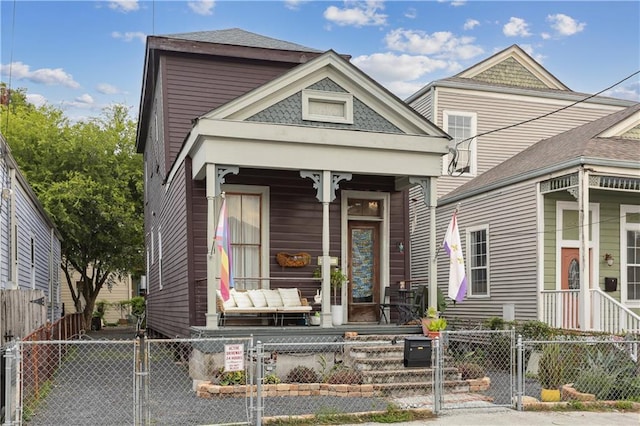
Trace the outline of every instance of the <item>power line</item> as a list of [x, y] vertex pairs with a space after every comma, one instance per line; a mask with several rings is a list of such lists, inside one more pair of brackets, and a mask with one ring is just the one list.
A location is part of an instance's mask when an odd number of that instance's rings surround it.
[[[603, 93], [621, 84], [627, 80], [639, 74], [640, 74], [640, 69], [610, 86], [584, 98], [565, 106], [541, 115], [533, 118], [495, 129], [478, 134], [461, 140], [456, 143], [453, 149], [450, 150], [453, 155], [451, 161], [449, 162], [447, 170], [449, 175], [454, 176], [455, 168], [457, 166], [458, 150], [458, 146], [463, 143], [474, 139], [483, 136], [512, 128], [544, 118], [562, 111], [582, 103]], [[466, 169], [469, 165], [467, 162], [467, 165], [462, 170]], [[462, 172], [455, 176], [459, 176], [463, 174]]]

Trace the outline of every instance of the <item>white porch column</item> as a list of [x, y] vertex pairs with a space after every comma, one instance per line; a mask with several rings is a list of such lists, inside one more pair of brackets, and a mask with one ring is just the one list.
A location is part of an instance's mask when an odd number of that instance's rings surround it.
[[217, 286], [216, 271], [219, 271], [219, 256], [216, 256], [213, 249], [218, 208], [218, 202], [216, 202], [216, 187], [216, 168], [215, 164], [210, 163], [206, 165], [206, 186], [207, 208], [207, 302], [206, 325], [206, 329], [218, 329], [218, 316], [216, 302], [216, 294]]
[[430, 218], [429, 227], [430, 236], [429, 241], [429, 251], [431, 254], [429, 257], [430, 261], [429, 270], [429, 307], [433, 307], [437, 309], [437, 286], [438, 282], [437, 269], [437, 255], [436, 215], [437, 193], [437, 182], [436, 178], [429, 178], [429, 189], [428, 200], [425, 198], [428, 204]]
[[329, 204], [331, 200], [332, 191], [331, 180], [331, 171], [323, 170], [321, 178], [321, 199], [323, 215], [322, 220], [322, 279], [321, 290], [322, 294], [321, 319], [321, 326], [326, 328], [333, 327], [332, 321], [332, 317], [330, 309], [331, 301], [331, 287], [330, 278], [331, 274], [330, 255], [330, 239]]
[[590, 267], [589, 245], [590, 238], [589, 191], [589, 172], [582, 167], [578, 171], [579, 232], [580, 279], [579, 316], [580, 329], [584, 330], [588, 330], [592, 328], [591, 319]]

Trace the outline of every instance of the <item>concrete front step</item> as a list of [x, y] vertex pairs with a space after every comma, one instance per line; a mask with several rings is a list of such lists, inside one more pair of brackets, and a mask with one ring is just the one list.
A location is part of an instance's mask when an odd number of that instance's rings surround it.
[[[433, 380], [433, 369], [427, 368], [400, 368], [402, 369], [390, 370], [379, 370], [359, 371], [362, 375], [364, 383], [368, 384], [379, 383], [411, 383], [431, 381]], [[445, 368], [444, 375], [444, 380], [454, 382], [460, 380], [460, 375], [456, 368]]]

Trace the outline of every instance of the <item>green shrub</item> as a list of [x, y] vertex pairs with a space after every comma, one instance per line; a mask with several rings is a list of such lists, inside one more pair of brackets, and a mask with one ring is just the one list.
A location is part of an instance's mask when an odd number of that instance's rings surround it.
[[618, 400], [631, 399], [640, 397], [640, 379], [635, 372], [636, 366], [627, 354], [612, 346], [608, 346], [604, 349], [596, 348], [590, 350], [587, 354], [587, 359], [576, 378], [574, 385], [575, 389], [581, 392], [595, 394], [598, 399], [607, 400]]
[[281, 381], [277, 375], [275, 374], [267, 374], [263, 379], [263, 383], [266, 384], [279, 384]]
[[233, 371], [225, 372], [223, 368], [218, 370], [217, 375], [214, 379], [219, 385], [223, 386], [238, 385], [242, 385], [246, 384], [246, 375], [244, 371]]
[[563, 368], [560, 345], [556, 343], [545, 344], [539, 363], [538, 375], [542, 388], [547, 389], [559, 389], [563, 384]]
[[286, 378], [286, 382], [291, 383], [319, 383], [319, 376], [316, 371], [308, 367], [304, 366], [297, 366], [290, 370]]

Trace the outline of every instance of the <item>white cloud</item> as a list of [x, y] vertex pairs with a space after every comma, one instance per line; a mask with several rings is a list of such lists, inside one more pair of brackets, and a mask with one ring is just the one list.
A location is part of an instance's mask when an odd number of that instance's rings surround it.
[[557, 34], [563, 36], [570, 36], [583, 31], [587, 24], [578, 22], [571, 17], [560, 13], [561, 14], [548, 15], [546, 19], [550, 24]]
[[37, 107], [41, 107], [47, 103], [47, 99], [42, 95], [38, 94], [31, 94], [27, 93], [26, 96], [26, 101], [30, 103]]
[[453, 0], [452, 2], [451, 0], [451, 5], [455, 7], [462, 6], [464, 6], [466, 4], [466, 0]]
[[113, 31], [115, 32], [112, 32], [111, 36], [116, 39], [120, 39], [126, 42], [130, 42], [135, 39], [139, 39], [143, 44], [146, 40], [146, 34], [142, 32], [129, 32], [121, 33], [117, 31]]
[[114, 0], [109, 2], [109, 8], [126, 13], [134, 11], [139, 10], [138, 0]]
[[603, 92], [603, 96], [608, 96], [623, 99], [632, 100], [630, 101], [640, 102], [640, 81], [636, 81], [628, 84], [624, 86], [618, 86], [610, 90]]
[[30, 71], [30, 66], [22, 63], [23, 62], [15, 62], [11, 64], [0, 65], [0, 74], [8, 76], [10, 71], [13, 78], [20, 80], [26, 80], [41, 84], [50, 85], [50, 86], [59, 85], [65, 86], [71, 88], [77, 88], [81, 85], [75, 81], [72, 75], [67, 73], [61, 68], [52, 69], [50, 68], [41, 68], [34, 71]]
[[405, 17], [411, 19], [415, 19], [417, 16], [417, 10], [414, 8], [409, 8], [404, 14]]
[[96, 89], [99, 93], [104, 94], [110, 95], [112, 94], [116, 94], [120, 93], [120, 90], [116, 87], [110, 84], [106, 83], [99, 83], [96, 87]]
[[298, 10], [301, 4], [304, 3], [304, 0], [285, 0], [284, 3], [285, 3], [285, 7], [292, 10]]
[[504, 35], [510, 37], [520, 36], [521, 37], [527, 37], [531, 35], [528, 29], [529, 25], [524, 19], [515, 17], [511, 17], [509, 22], [503, 26], [503, 31]]
[[479, 25], [480, 25], [480, 22], [478, 20], [472, 19], [467, 19], [463, 27], [464, 30], [470, 30], [474, 28]]
[[92, 104], [94, 103], [94, 99], [88, 94], [85, 93], [85, 94], [75, 98], [75, 101], [82, 104]]
[[335, 6], [328, 7], [323, 14], [324, 18], [340, 26], [353, 26], [357, 27], [366, 26], [381, 26], [386, 24], [387, 15], [377, 12], [384, 9], [382, 2], [370, 0], [365, 2], [348, 2], [347, 4], [352, 7], [346, 7], [341, 9]]
[[530, 44], [519, 44], [520, 47], [528, 54], [539, 63], [542, 64], [544, 63], [545, 56], [541, 54], [535, 53], [534, 48], [534, 46]]
[[194, 13], [205, 16], [213, 14], [213, 9], [215, 5], [215, 0], [198, 0], [196, 1], [189, 1], [188, 6]]
[[385, 82], [389, 82], [397, 80], [405, 81], [409, 81], [417, 79], [426, 74], [437, 70], [446, 69], [448, 65], [447, 61], [434, 59], [421, 55], [414, 56], [405, 54], [398, 55], [390, 53], [376, 53], [372, 55], [364, 55], [356, 57], [352, 61], [355, 65], [371, 76], [375, 79]]
[[470, 37], [456, 37], [450, 32], [436, 32], [429, 34], [422, 31], [412, 30], [406, 30], [401, 28], [387, 33], [385, 39], [387, 46], [391, 49], [403, 52], [425, 55], [437, 55], [438, 57], [454, 59], [469, 59], [483, 53], [483, 49], [473, 44], [476, 38]]
[[551, 35], [549, 33], [543, 32], [542, 34], [541, 32], [541, 37], [543, 40], [547, 40], [551, 38]]

